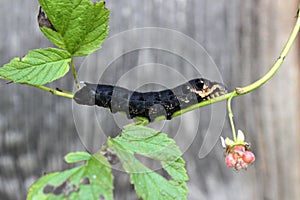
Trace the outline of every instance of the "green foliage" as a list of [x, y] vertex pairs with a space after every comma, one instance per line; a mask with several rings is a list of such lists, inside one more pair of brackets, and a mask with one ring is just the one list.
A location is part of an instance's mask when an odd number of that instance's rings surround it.
[[[64, 91], [54, 90], [43, 85], [63, 77], [69, 70], [69, 63], [72, 63], [73, 74], [76, 81], [76, 72], [73, 56], [85, 56], [99, 49], [106, 38], [108, 34], [109, 11], [105, 7], [104, 2], [97, 2], [93, 3], [89, 0], [39, 0], [45, 14], [40, 12], [47, 25], [42, 23], [40, 29], [49, 40], [62, 49], [51, 48], [31, 50], [23, 59], [15, 58], [0, 68], [0, 78], [19, 83], [31, 85], [57, 95], [72, 98], [72, 94]], [[132, 126], [126, 127], [121, 136], [108, 140], [108, 148], [113, 151], [122, 163], [124, 169], [131, 176], [131, 182], [135, 187], [138, 196], [144, 199], [186, 199], [188, 191], [186, 185], [188, 178], [185, 168], [185, 162], [181, 157], [182, 153], [176, 145], [174, 141], [165, 134], [143, 126]], [[30, 187], [27, 200], [44, 200], [52, 199], [57, 200], [70, 199], [74, 200], [113, 199], [113, 177], [110, 164], [105, 156], [98, 154], [91, 155], [85, 152], [75, 152], [64, 156], [67, 163], [85, 162], [82, 166], [76, 167], [65, 171], [48, 174], [39, 179]], [[168, 173], [170, 180], [164, 177], [145, 166], [134, 155], [137, 154], [160, 161], [162, 168]]]
[[74, 163], [78, 162], [85, 161], [89, 160], [91, 157], [91, 155], [89, 153], [85, 152], [74, 152], [67, 154], [65, 157], [65, 161], [68, 163]]
[[97, 2], [93, 3], [89, 0], [38, 0], [54, 28], [54, 30], [44, 27], [40, 29], [48, 39], [57, 46], [70, 52], [74, 56], [85, 56], [101, 48], [101, 45], [108, 35], [109, 10], [105, 9], [104, 2]]
[[[165, 134], [143, 126], [129, 126], [123, 131], [121, 136], [108, 140], [108, 147], [113, 150], [121, 161], [126, 172], [130, 174], [131, 182], [135, 187], [138, 196], [145, 200], [160, 199], [186, 199], [188, 191], [186, 185], [188, 178], [185, 168], [185, 163], [181, 156], [182, 153], [176, 145], [173, 139], [171, 139]], [[91, 155], [85, 152], [74, 152], [65, 156], [66, 162], [71, 163], [86, 161], [85, 165], [61, 172], [51, 173], [41, 178], [32, 185], [29, 191], [28, 200], [40, 199], [38, 200], [51, 199], [59, 200], [68, 199], [79, 200], [84, 199], [88, 199], [92, 200], [101, 197], [105, 199], [113, 199], [112, 188], [113, 190], [111, 167], [106, 158], [101, 154]], [[164, 177], [142, 164], [134, 155], [137, 154], [160, 161], [163, 169], [169, 174], [170, 180]]]
[[[27, 200], [63, 200], [67, 199], [78, 200], [95, 200], [104, 199], [108, 200], [113, 199], [113, 178], [110, 164], [104, 156], [100, 154], [96, 154], [94, 155], [90, 155], [90, 158], [86, 160], [86, 164], [85, 165], [61, 172], [57, 172], [46, 175], [38, 180], [30, 187], [28, 197], [27, 195]], [[81, 153], [77, 153], [77, 156], [86, 155], [88, 153], [83, 152]], [[71, 157], [76, 155], [74, 153]]]
[[[138, 196], [144, 199], [186, 199], [187, 192], [186, 181], [188, 181], [188, 177], [185, 168], [185, 161], [180, 157], [182, 153], [176, 145], [174, 141], [165, 134], [143, 126], [129, 126], [122, 132], [122, 136], [117, 137], [113, 139], [109, 139], [108, 142], [109, 147], [114, 150], [121, 161], [125, 171], [131, 175], [131, 183], [134, 184]], [[160, 161], [164, 170], [170, 175], [171, 179], [170, 181], [145, 166], [133, 155], [138, 154]]]
[[28, 55], [21, 59], [19, 58], [15, 58], [1, 68], [0, 69], [0, 76], [6, 79], [19, 83], [24, 83], [34, 85], [42, 85], [53, 81], [62, 77], [69, 71], [69, 67], [68, 63], [71, 59], [71, 55], [66, 51], [53, 48], [49, 48], [45, 49], [38, 49], [29, 51]]
[[[69, 92], [51, 90], [43, 85], [63, 77], [69, 70], [69, 63], [72, 63], [73, 74], [76, 81], [76, 71], [73, 56], [86, 56], [101, 48], [102, 44], [108, 35], [109, 10], [105, 8], [104, 2], [97, 2], [93, 3], [89, 0], [38, 0], [47, 16], [43, 18], [47, 23], [41, 25], [40, 29], [49, 40], [63, 50], [52, 48], [31, 50], [23, 59], [15, 58], [7, 64], [0, 68], [0, 78], [23, 84], [28, 84], [61, 96], [72, 98]], [[107, 146], [110, 150], [114, 151], [120, 160], [126, 172], [130, 174], [131, 182], [134, 186], [138, 196], [146, 200], [159, 199], [186, 199], [188, 191], [186, 185], [188, 178], [185, 168], [185, 161], [181, 158], [182, 153], [176, 145], [174, 141], [165, 134], [143, 126], [126, 126], [121, 136], [112, 139], [108, 139]], [[56, 200], [71, 199], [76, 200], [113, 199], [113, 177], [110, 164], [105, 156], [98, 154], [91, 155], [85, 152], [69, 153], [65, 158], [67, 163], [85, 162], [84, 165], [61, 172], [51, 173], [37, 180], [29, 189], [28, 200], [45, 200], [52, 199]], [[281, 54], [270, 70], [260, 79], [250, 85], [236, 90], [221, 97], [199, 103], [174, 113], [172, 117], [180, 115], [196, 108], [228, 99], [230, 104], [231, 98], [251, 92], [266, 83], [279, 69], [292, 46], [300, 29], [300, 18], [297, 14], [297, 22]], [[164, 171], [169, 174], [169, 180], [142, 164], [135, 156], [136, 154], [159, 161]], [[147, 124], [147, 119], [140, 124]]]
[[[40, 86], [58, 79], [64, 76], [69, 70], [69, 66], [68, 64], [74, 56], [86, 56], [99, 49], [106, 38], [109, 30], [108, 26], [109, 16], [109, 12], [105, 7], [104, 2], [97, 2], [93, 3], [89, 0], [77, 0], [73, 1], [65, 0], [39, 0], [40, 3], [43, 9], [54, 28], [41, 27], [41, 30], [48, 39], [53, 43], [66, 51], [53, 48], [31, 50], [23, 59], [15, 58], [9, 63], [0, 68], [0, 78], [13, 81], [14, 82], [38, 86]], [[74, 71], [74, 77], [76, 77], [76, 72]]]

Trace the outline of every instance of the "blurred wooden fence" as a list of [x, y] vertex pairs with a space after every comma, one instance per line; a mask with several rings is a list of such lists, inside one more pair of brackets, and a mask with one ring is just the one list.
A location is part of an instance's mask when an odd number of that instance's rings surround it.
[[[298, 199], [300, 195], [299, 104], [299, 43], [297, 41], [282, 67], [272, 80], [263, 87], [256, 91], [234, 100], [234, 110], [237, 127], [244, 131], [257, 157], [256, 163], [244, 172], [235, 172], [225, 167], [220, 143], [217, 139], [219, 133], [209, 132], [220, 125], [214, 123], [212, 129], [207, 129], [213, 114], [210, 106], [188, 114], [165, 124], [164, 131], [173, 136], [177, 133], [176, 140], [180, 146], [186, 148], [184, 155], [191, 180], [188, 185], [190, 192], [189, 199], [270, 199], [274, 200], [291, 199]], [[203, 46], [214, 61], [226, 85], [230, 88], [246, 85], [256, 80], [264, 74], [277, 58], [293, 26], [297, 9], [297, 1], [263, 0], [248, 1], [228, 0], [195, 0], [181, 1], [142, 0], [112, 1], [107, 0], [107, 7], [111, 10], [110, 37], [128, 29], [148, 27], [159, 27], [178, 31], [190, 37]], [[63, 161], [63, 157], [67, 152], [84, 150], [74, 124], [71, 100], [60, 98], [27, 86], [0, 82], [0, 199], [24, 199], [28, 186], [45, 172], [62, 170], [68, 167]], [[38, 6], [37, 1], [15, 1], [1, 0], [0, 5], [0, 66], [8, 62], [13, 58], [25, 55], [30, 49], [46, 47], [51, 45], [39, 30], [36, 21]], [[159, 63], [170, 67], [187, 77], [194, 77], [193, 70], [184, 59], [159, 50], [140, 49], [122, 56], [104, 71], [103, 82], [114, 83], [125, 73], [140, 64]], [[182, 83], [171, 75], [150, 66], [146, 73], [136, 72], [136, 79], [130, 79], [136, 83], [140, 80], [165, 81], [171, 87]], [[137, 199], [128, 181], [128, 176], [115, 169], [115, 199]], [[106, 133], [116, 133], [121, 129], [107, 110], [99, 109], [102, 129]], [[98, 144], [94, 125], [87, 120], [80, 122], [84, 128], [83, 142], [94, 141], [91, 148], [95, 150]], [[124, 41], [113, 47], [106, 45], [88, 60], [90, 65], [97, 65], [97, 58], [112, 49], [116, 51], [126, 49], [129, 41]], [[203, 76], [214, 77], [209, 57], [204, 58], [187, 51], [198, 62]], [[208, 138], [211, 144], [217, 143], [207, 156], [199, 160], [199, 151], [203, 141]], [[49, 86], [72, 90], [72, 77], [69, 73], [66, 78], [57, 81]], [[221, 133], [226, 136], [231, 135], [227, 119]], [[174, 48], [186, 50], [174, 40]], [[216, 108], [223, 112], [225, 104], [220, 103]], [[78, 66], [82, 63], [83, 59], [76, 60]], [[177, 131], [179, 122], [181, 131]], [[201, 122], [194, 119], [198, 116]], [[222, 117], [216, 121], [226, 119]], [[215, 135], [210, 138], [206, 135]], [[190, 142], [190, 146], [185, 145]]]

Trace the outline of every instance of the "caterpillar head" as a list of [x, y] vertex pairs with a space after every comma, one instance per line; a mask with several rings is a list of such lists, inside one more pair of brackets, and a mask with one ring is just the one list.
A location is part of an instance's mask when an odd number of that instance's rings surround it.
[[227, 93], [228, 93], [228, 91], [224, 85], [220, 83], [216, 82], [213, 82], [206, 79], [200, 78], [201, 79], [196, 79], [189, 81], [192, 87], [190, 90], [192, 92], [198, 95], [203, 99], [206, 100], [218, 97], [219, 96], [221, 96]]

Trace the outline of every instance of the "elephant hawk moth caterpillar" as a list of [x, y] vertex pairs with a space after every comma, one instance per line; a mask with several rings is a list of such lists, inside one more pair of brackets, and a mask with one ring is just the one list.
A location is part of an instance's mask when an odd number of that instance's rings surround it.
[[76, 92], [73, 99], [79, 104], [94, 106], [95, 105], [102, 107], [109, 108], [112, 113], [121, 112], [125, 112], [128, 118], [131, 119], [137, 117], [142, 117], [146, 118], [150, 121], [153, 121], [156, 117], [163, 116], [168, 120], [172, 119], [172, 116], [175, 112], [196, 104], [202, 101], [211, 99], [227, 93], [226, 87], [222, 84], [217, 82], [213, 82], [203, 78], [198, 78], [189, 81], [172, 89], [168, 89], [154, 92], [145, 92], [131, 91], [122, 87], [109, 85], [85, 83], [85, 86]]

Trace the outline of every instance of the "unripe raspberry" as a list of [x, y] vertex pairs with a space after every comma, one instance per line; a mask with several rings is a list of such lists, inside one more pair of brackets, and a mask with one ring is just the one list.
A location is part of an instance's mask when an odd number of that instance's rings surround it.
[[251, 163], [255, 161], [255, 155], [250, 151], [245, 151], [243, 155], [242, 156], [243, 161], [247, 163]]
[[241, 163], [238, 162], [237, 164], [236, 162], [235, 169], [239, 171], [240, 169], [241, 171], [242, 167]]
[[245, 147], [241, 145], [237, 145], [239, 146], [234, 146], [234, 151], [245, 151]]
[[233, 154], [231, 153], [230, 153], [226, 156], [225, 161], [225, 163], [227, 167], [234, 167], [236, 163], [236, 160]]
[[245, 151], [245, 147], [243, 146], [235, 146], [233, 150], [235, 152], [233, 153], [237, 153], [239, 156], [243, 156], [243, 155]]
[[246, 162], [242, 161], [241, 163], [240, 161], [240, 164], [243, 169], [247, 169], [248, 165]]
[[233, 168], [237, 170], [246, 169], [247, 169], [249, 164], [255, 161], [255, 156], [252, 152], [248, 151], [250, 148], [250, 143], [245, 142], [244, 140], [245, 138], [242, 132], [239, 130], [237, 138], [234, 141], [228, 138], [228, 137], [225, 139], [221, 137], [221, 142], [223, 147], [225, 151], [224, 152], [226, 156], [225, 159], [225, 163], [227, 167]]

